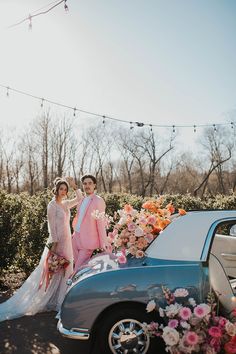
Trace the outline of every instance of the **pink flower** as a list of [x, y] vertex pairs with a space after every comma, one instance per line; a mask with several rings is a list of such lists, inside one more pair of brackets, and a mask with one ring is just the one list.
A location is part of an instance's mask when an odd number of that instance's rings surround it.
[[210, 346], [214, 348], [214, 349], [217, 354], [220, 350], [220, 339], [218, 338], [212, 338], [210, 341]]
[[142, 228], [141, 227], [137, 227], [135, 230], [135, 236], [139, 237], [143, 236], [144, 233]]
[[152, 242], [153, 238], [153, 235], [151, 233], [147, 233], [145, 236], [145, 238], [148, 242], [148, 243]]
[[185, 307], [184, 307], [180, 309], [179, 314], [181, 318], [181, 319], [186, 320], [187, 320], [191, 317], [192, 313], [190, 309], [191, 308]]
[[123, 254], [118, 257], [118, 262], [121, 264], [125, 264], [127, 261], [126, 256]]
[[143, 217], [140, 217], [138, 221], [140, 225], [141, 224], [146, 225], [147, 223], [147, 222], [146, 218], [142, 216]]
[[136, 226], [134, 223], [129, 223], [128, 226], [128, 230], [132, 232], [133, 231], [135, 230]]
[[108, 236], [112, 242], [114, 240], [115, 236], [113, 232], [109, 232], [108, 235]]
[[202, 318], [206, 316], [210, 311], [210, 307], [207, 305], [205, 304], [201, 304], [199, 305], [194, 308], [194, 313], [198, 318]]
[[190, 331], [185, 334], [185, 339], [188, 345], [189, 345], [193, 346], [197, 344], [199, 340], [199, 336], [194, 332], [192, 331]]
[[178, 325], [178, 320], [172, 319], [168, 322], [168, 327], [172, 328], [176, 328]]
[[136, 240], [136, 236], [132, 235], [129, 237], [129, 240], [130, 244], [134, 244]]
[[219, 324], [221, 327], [225, 327], [226, 323], [227, 323], [227, 319], [223, 317], [220, 317], [219, 320]]
[[208, 332], [212, 337], [219, 338], [222, 336], [222, 332], [220, 328], [216, 326], [212, 326], [208, 331]]
[[156, 218], [154, 215], [150, 215], [147, 219], [147, 223], [153, 225], [155, 224], [157, 219]]
[[138, 250], [136, 253], [136, 258], [140, 258], [144, 257], [144, 252], [142, 250]]

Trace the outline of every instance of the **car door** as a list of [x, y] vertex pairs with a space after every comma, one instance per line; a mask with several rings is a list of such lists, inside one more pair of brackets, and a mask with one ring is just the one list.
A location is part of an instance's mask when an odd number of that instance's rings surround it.
[[220, 224], [216, 231], [213, 241], [212, 247], [210, 252], [215, 255], [221, 263], [224, 268], [227, 275], [231, 278], [236, 278], [236, 219], [234, 224], [230, 223], [226, 223]]

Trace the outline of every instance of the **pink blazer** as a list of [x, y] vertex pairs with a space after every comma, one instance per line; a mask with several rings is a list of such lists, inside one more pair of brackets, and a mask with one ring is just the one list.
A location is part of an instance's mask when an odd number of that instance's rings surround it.
[[[91, 215], [95, 210], [99, 210], [100, 213], [105, 211], [105, 204], [104, 200], [100, 197], [94, 194], [91, 199], [85, 211], [84, 216], [81, 223], [79, 234], [79, 244], [81, 249], [88, 249], [92, 250], [98, 248], [104, 248], [107, 243], [107, 237], [105, 223], [105, 219], [96, 219]], [[77, 213], [72, 223], [73, 228], [75, 228], [79, 215], [80, 211], [80, 207], [83, 200], [83, 197], [79, 202], [77, 206]], [[75, 237], [75, 234], [72, 236]]]

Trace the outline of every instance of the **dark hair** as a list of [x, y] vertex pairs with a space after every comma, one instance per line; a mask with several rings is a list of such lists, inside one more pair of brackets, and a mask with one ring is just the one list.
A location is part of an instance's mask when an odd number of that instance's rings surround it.
[[52, 191], [54, 195], [58, 195], [58, 193], [60, 186], [64, 184], [65, 185], [67, 189], [67, 192], [68, 194], [69, 186], [68, 182], [64, 179], [60, 177], [57, 177], [54, 181], [54, 183], [53, 181], [54, 186], [52, 190]]
[[93, 175], [89, 174], [85, 175], [83, 175], [81, 179], [82, 184], [83, 182], [86, 178], [88, 178], [92, 179], [93, 183], [96, 184], [97, 184], [97, 180], [96, 179]]

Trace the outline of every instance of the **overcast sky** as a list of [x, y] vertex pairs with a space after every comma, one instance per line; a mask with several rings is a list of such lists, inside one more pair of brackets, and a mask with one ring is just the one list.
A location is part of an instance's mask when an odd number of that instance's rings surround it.
[[[66, 15], [62, 4], [47, 14], [33, 19], [31, 32], [28, 28], [28, 22], [9, 28], [9, 26], [21, 20], [34, 11], [50, 3], [50, 0], [0, 0], [0, 41], [1, 45], [0, 66], [0, 83], [21, 90], [71, 106], [129, 121], [140, 121], [145, 123], [166, 125], [190, 125], [206, 123], [212, 124], [229, 121], [231, 113], [236, 110], [236, 0], [67, 0], [69, 11]], [[8, 98], [5, 90], [0, 88], [0, 126], [17, 126], [34, 119], [40, 112], [40, 102], [11, 92]], [[193, 139], [193, 130], [188, 128], [180, 128], [180, 135]], [[95, 121], [99, 118], [80, 115], [77, 119]], [[74, 115], [72, 111], [61, 109], [58, 114]]]

